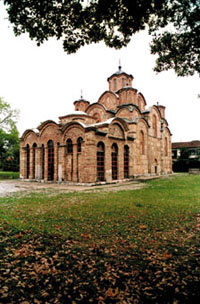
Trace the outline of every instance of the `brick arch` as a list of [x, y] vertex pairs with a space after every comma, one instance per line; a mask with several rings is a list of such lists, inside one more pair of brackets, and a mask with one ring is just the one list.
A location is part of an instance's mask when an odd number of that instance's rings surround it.
[[[119, 109], [116, 114], [116, 117], [123, 118], [127, 118], [131, 120], [137, 117], [141, 117], [141, 112], [138, 106], [132, 105], [131, 106], [127, 106]], [[124, 111], [124, 115], [122, 114]], [[137, 113], [137, 115], [134, 114]]]
[[[55, 141], [59, 140], [61, 134], [59, 129], [59, 125], [53, 121], [47, 121], [43, 123], [38, 127], [39, 131], [40, 142], [44, 143], [48, 144], [47, 143], [50, 137]], [[47, 133], [45, 136], [45, 132]], [[48, 132], [47, 130], [48, 128]]]
[[155, 110], [160, 119], [162, 119], [161, 113], [158, 107], [154, 105], [151, 107], [151, 113], [154, 112], [152, 110]]
[[140, 110], [144, 110], [147, 103], [146, 104], [146, 100], [144, 96], [140, 91], [137, 95], [137, 104], [140, 109]]
[[102, 104], [107, 109], [116, 109], [119, 104], [119, 100], [116, 94], [110, 91], [106, 91], [99, 97], [98, 102], [98, 104]]
[[[29, 142], [29, 143], [31, 146], [33, 142], [34, 142], [38, 143], [38, 133], [37, 133], [30, 129], [27, 130], [22, 134], [21, 141], [28, 142]], [[30, 139], [27, 138], [30, 137]]]
[[128, 124], [126, 123], [124, 119], [119, 117], [116, 117], [112, 119], [111, 125], [114, 124], [118, 124], [123, 130], [123, 132], [125, 132], [129, 130]]
[[105, 120], [104, 116], [105, 117], [109, 118], [108, 117], [106, 110], [106, 109], [103, 105], [98, 103], [95, 103], [91, 105], [86, 109], [86, 113], [91, 116], [95, 118], [95, 115], [98, 115], [98, 120], [103, 121], [101, 120]]
[[64, 144], [69, 137], [72, 141], [74, 145], [75, 143], [76, 145], [78, 137], [82, 137], [84, 139], [85, 132], [85, 128], [84, 127], [81, 123], [77, 122], [70, 122], [63, 126], [62, 130], [63, 134], [62, 136]]

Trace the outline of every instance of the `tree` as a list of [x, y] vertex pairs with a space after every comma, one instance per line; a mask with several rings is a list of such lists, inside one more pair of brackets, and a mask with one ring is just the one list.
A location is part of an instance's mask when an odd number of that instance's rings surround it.
[[0, 169], [4, 170], [5, 171], [18, 171], [19, 169], [19, 133], [16, 126], [16, 123], [18, 115], [18, 111], [14, 110], [12, 110], [10, 105], [1, 98], [0, 99]]
[[151, 44], [151, 52], [158, 55], [155, 68], [155, 71], [159, 72], [173, 68], [178, 76], [192, 75], [196, 72], [200, 74], [200, 42], [199, 38], [200, 34], [200, 0], [96, 0], [40, 0], [36, 1], [32, 0], [2, 0], [6, 6], [10, 22], [14, 25], [14, 33], [17, 35], [27, 32], [31, 39], [35, 39], [39, 45], [51, 37], [55, 37], [58, 39], [63, 39], [63, 44], [64, 50], [68, 53], [75, 53], [82, 45], [103, 41], [110, 47], [120, 48], [128, 44], [132, 35], [147, 28], [153, 37]]
[[16, 110], [11, 109], [11, 107], [8, 103], [4, 101], [4, 99], [0, 97], [0, 129], [2, 129], [8, 131], [12, 129], [16, 124], [18, 117], [19, 112]]

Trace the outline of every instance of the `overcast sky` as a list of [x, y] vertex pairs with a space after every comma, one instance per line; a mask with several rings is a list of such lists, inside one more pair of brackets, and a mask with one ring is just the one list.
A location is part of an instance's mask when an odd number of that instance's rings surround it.
[[150, 38], [145, 32], [135, 35], [128, 47], [118, 50], [108, 48], [103, 43], [95, 44], [81, 48], [76, 54], [68, 55], [63, 51], [62, 42], [52, 39], [39, 47], [25, 35], [17, 37], [13, 35], [12, 27], [6, 19], [6, 11], [1, 1], [0, 3], [0, 95], [14, 108], [20, 110], [20, 118], [17, 126], [21, 135], [26, 129], [37, 127], [43, 121], [50, 119], [58, 122], [58, 117], [68, 114], [74, 110], [73, 102], [80, 97], [82, 88], [84, 98], [91, 102], [96, 102], [102, 93], [108, 89], [107, 78], [118, 70], [119, 57], [121, 60], [122, 70], [134, 76], [133, 87], [141, 91], [147, 102], [148, 107], [158, 102], [166, 107], [166, 116], [172, 135], [172, 142], [181, 141], [200, 140], [200, 99], [198, 95], [200, 91], [200, 80], [197, 75], [190, 77], [177, 77], [173, 71], [163, 72], [157, 75], [153, 70], [155, 56], [150, 55], [149, 44]]

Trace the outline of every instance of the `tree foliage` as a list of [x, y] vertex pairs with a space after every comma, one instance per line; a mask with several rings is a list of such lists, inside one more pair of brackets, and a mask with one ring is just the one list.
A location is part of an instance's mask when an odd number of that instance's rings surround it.
[[0, 169], [4, 170], [5, 171], [18, 171], [19, 169], [19, 133], [16, 126], [16, 123], [18, 115], [18, 111], [16, 110], [12, 110], [10, 105], [1, 98], [0, 99]]
[[35, 39], [39, 45], [51, 37], [55, 37], [63, 40], [63, 44], [64, 50], [68, 53], [75, 53], [80, 47], [90, 43], [104, 41], [107, 46], [118, 49], [128, 44], [133, 34], [145, 29], [148, 29], [153, 38], [151, 45], [151, 52], [158, 55], [155, 71], [159, 72], [173, 68], [178, 76], [189, 75], [193, 75], [195, 72], [200, 73], [200, 44], [199, 40], [200, 32], [200, 0], [141, 0], [94, 0], [88, 1], [74, 0], [2, 0], [6, 6], [10, 22], [14, 25], [14, 31], [16, 35], [28, 32], [31, 39]]

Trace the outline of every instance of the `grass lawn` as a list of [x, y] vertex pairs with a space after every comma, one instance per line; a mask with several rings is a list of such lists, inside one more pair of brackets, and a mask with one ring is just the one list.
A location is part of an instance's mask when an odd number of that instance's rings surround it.
[[54, 195], [31, 193], [25, 195], [20, 193], [0, 199], [0, 303], [74, 303], [118, 303], [122, 304], [137, 303], [199, 303], [200, 297], [200, 176], [187, 176], [176, 176], [147, 182], [148, 187], [138, 190], [114, 192], [102, 192], [61, 194]]
[[13, 179], [18, 179], [19, 177], [19, 172], [4, 171], [0, 171], [0, 180]]

